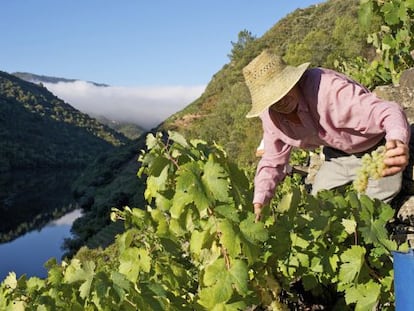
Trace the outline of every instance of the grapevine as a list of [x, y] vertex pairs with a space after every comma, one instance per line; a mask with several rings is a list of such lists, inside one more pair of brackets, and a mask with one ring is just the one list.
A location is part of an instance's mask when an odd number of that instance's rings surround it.
[[149, 310], [193, 311], [279, 310], [304, 310], [309, 308], [299, 301], [298, 294], [292, 290], [292, 284], [299, 282], [305, 290], [325, 302], [327, 310], [338, 309], [373, 310], [377, 307], [382, 310], [393, 310], [392, 265], [392, 250], [403, 251], [409, 247], [405, 244], [401, 246], [388, 238], [386, 224], [394, 215], [393, 209], [387, 204], [364, 195], [358, 196], [352, 191], [343, 196], [327, 190], [319, 193], [317, 197], [311, 195], [302, 187], [291, 187], [280, 201], [275, 201], [263, 216], [263, 221], [256, 222], [252, 206], [252, 187], [245, 173], [230, 161], [222, 148], [199, 140], [188, 141], [177, 133], [169, 132], [169, 136], [159, 133], [147, 137], [148, 149], [138, 158], [142, 165], [138, 175], [146, 178], [147, 188], [144, 195], [148, 203], [146, 207], [114, 209], [111, 219], [124, 221], [126, 231], [118, 236], [115, 243], [102, 251], [84, 249], [73, 258], [58, 264], [54, 259], [46, 263], [49, 276], [45, 279], [18, 277], [12, 272], [0, 285], [0, 310]]
[[378, 148], [370, 153], [366, 153], [361, 159], [362, 164], [361, 167], [357, 172], [356, 178], [353, 183], [353, 186], [356, 191], [360, 193], [365, 193], [368, 185], [369, 179], [370, 178], [374, 179], [378, 179], [382, 177], [383, 172], [387, 165], [384, 162], [385, 154], [386, 150], [385, 146], [379, 146]]

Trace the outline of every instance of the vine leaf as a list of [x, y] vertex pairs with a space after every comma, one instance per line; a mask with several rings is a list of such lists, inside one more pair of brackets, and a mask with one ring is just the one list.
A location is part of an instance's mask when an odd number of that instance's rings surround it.
[[86, 261], [81, 263], [79, 259], [73, 259], [70, 264], [67, 268], [64, 276], [64, 280], [70, 284], [79, 281], [83, 281], [82, 285], [79, 287], [80, 297], [84, 299], [88, 297], [93, 279], [95, 274], [95, 263], [91, 261]]
[[183, 146], [184, 147], [188, 148], [189, 147], [187, 141], [184, 137], [184, 136], [179, 133], [175, 131], [168, 131], [168, 135], [170, 139]]
[[235, 257], [241, 253], [241, 241], [239, 236], [239, 232], [236, 232], [235, 228], [233, 226], [228, 220], [224, 219], [220, 222], [219, 227], [219, 229], [221, 233], [220, 240], [221, 244], [225, 247], [230, 256]]
[[247, 265], [244, 261], [240, 260], [233, 260], [230, 264], [230, 268], [227, 268], [224, 258], [219, 258], [214, 262], [206, 268], [203, 280], [206, 286], [211, 286], [215, 284], [220, 284], [225, 288], [235, 288], [240, 295], [244, 296], [248, 293], [248, 289], [247, 285], [248, 281], [248, 272]]
[[229, 184], [227, 179], [228, 175], [224, 170], [219, 163], [215, 162], [214, 157], [210, 154], [208, 160], [204, 167], [202, 179], [203, 185], [204, 183], [205, 188], [208, 192], [207, 194], [208, 196], [221, 202], [225, 202], [229, 200], [229, 193], [228, 195]]
[[346, 290], [345, 297], [346, 303], [349, 304], [356, 303], [355, 307], [355, 311], [374, 310], [378, 300], [379, 294], [380, 296], [381, 286], [373, 281], [371, 279], [368, 283], [364, 284], [358, 284]]
[[240, 224], [240, 229], [246, 239], [252, 243], [263, 242], [265, 242], [268, 238], [268, 232], [264, 226], [264, 223], [260, 222], [255, 222], [254, 219], [255, 216], [252, 214], [250, 214], [247, 219], [243, 220]]
[[356, 230], [357, 224], [355, 220], [351, 219], [342, 219], [342, 221], [341, 222], [344, 227], [346, 232], [349, 234], [353, 234]]
[[7, 276], [3, 282], [5, 286], [11, 288], [11, 289], [15, 289], [17, 286], [17, 282], [16, 273], [14, 272], [9, 272], [8, 276]]
[[355, 279], [358, 275], [364, 263], [364, 257], [366, 252], [365, 248], [361, 247], [362, 246], [353, 245], [351, 248], [343, 252], [341, 256], [341, 261], [343, 262], [340, 267], [339, 276], [340, 283], [347, 284], [353, 283]]
[[145, 249], [135, 247], [131, 247], [126, 249], [122, 254], [121, 252], [120, 259], [119, 272], [123, 274], [132, 282], [136, 282], [138, 278], [138, 275], [141, 270], [145, 272], [149, 272], [151, 265], [150, 258], [147, 250]]

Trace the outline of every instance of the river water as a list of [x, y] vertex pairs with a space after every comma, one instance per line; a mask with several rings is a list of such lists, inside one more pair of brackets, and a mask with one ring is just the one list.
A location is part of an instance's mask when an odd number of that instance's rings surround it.
[[71, 236], [70, 232], [73, 221], [80, 216], [81, 212], [72, 201], [71, 190], [71, 184], [78, 175], [78, 170], [53, 170], [19, 171], [0, 175], [0, 282], [7, 276], [9, 272], [14, 271], [18, 277], [24, 274], [28, 277], [34, 276], [43, 277], [47, 276], [47, 272], [43, 265], [48, 259], [55, 257], [59, 263], [64, 252], [62, 246], [64, 239]]
[[35, 276], [43, 278], [47, 276], [47, 271], [43, 266], [46, 261], [51, 258], [56, 258], [59, 263], [63, 254], [62, 246], [64, 239], [71, 236], [70, 230], [74, 220], [82, 215], [80, 210], [75, 210], [70, 212], [58, 219], [51, 222], [41, 229], [29, 232], [11, 242], [0, 244], [0, 280], [4, 280], [8, 273], [12, 271], [19, 277], [24, 274], [28, 277]]

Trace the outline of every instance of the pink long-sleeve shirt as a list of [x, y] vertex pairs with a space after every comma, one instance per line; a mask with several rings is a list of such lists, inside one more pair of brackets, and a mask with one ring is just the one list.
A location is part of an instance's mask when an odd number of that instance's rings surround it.
[[343, 151], [347, 153], [358, 153], [373, 147], [383, 138], [387, 140], [396, 139], [408, 144], [410, 133], [407, 119], [400, 105], [394, 102], [384, 101], [359, 84], [334, 71], [321, 68], [313, 68], [306, 71], [298, 83], [304, 97], [304, 102], [299, 103], [297, 112], [302, 124], [297, 124], [289, 121], [281, 114], [267, 109], [260, 116], [263, 126], [264, 154], [258, 164], [255, 179], [254, 203], [268, 203], [273, 196], [275, 188], [286, 175], [286, 167], [289, 162], [290, 153], [293, 147], [298, 147], [302, 149], [314, 149], [320, 146], [329, 146]]

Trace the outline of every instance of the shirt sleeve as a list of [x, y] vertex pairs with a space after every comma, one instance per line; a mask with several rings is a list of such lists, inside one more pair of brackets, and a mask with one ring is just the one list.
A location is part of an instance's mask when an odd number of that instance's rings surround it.
[[257, 203], [266, 204], [270, 201], [274, 194], [275, 189], [278, 184], [286, 175], [286, 168], [288, 164], [292, 146], [286, 144], [277, 137], [278, 130], [273, 126], [271, 126], [271, 120], [267, 117], [262, 117], [264, 149], [264, 153], [260, 161], [259, 161], [254, 182], [254, 198], [253, 203]]

